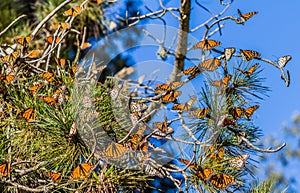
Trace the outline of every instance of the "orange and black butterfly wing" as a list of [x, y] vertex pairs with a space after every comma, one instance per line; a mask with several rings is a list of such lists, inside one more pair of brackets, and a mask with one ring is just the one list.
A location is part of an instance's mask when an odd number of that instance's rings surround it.
[[221, 174], [216, 174], [212, 176], [211, 175], [210, 181], [216, 188], [220, 189], [224, 189], [226, 188], [235, 182], [235, 181], [234, 177], [231, 176], [226, 174], [220, 173]]
[[61, 181], [62, 177], [60, 174], [53, 172], [49, 172], [45, 173], [45, 175], [51, 178], [55, 183], [59, 183]]
[[229, 109], [230, 116], [231, 114], [232, 116], [235, 120], [238, 120], [244, 112], [244, 109], [239, 107], [235, 107], [237, 108], [233, 108]]
[[197, 163], [195, 162], [191, 162], [191, 164], [189, 160], [188, 162], [188, 160], [181, 158], [176, 159], [180, 162], [185, 163], [183, 164], [188, 165], [190, 163], [190, 164], [188, 167], [193, 169], [197, 168]]
[[217, 58], [210, 58], [212, 59], [208, 59], [199, 64], [199, 68], [202, 69], [207, 70], [205, 71], [210, 71], [210, 72], [215, 70], [221, 65], [221, 61]]
[[1, 164], [0, 167], [0, 177], [5, 177], [9, 176], [10, 166], [10, 164], [4, 163], [5, 164]]
[[258, 57], [260, 57], [260, 53], [252, 50], [244, 50], [240, 49], [240, 53], [243, 59], [243, 60], [248, 61]]
[[246, 109], [245, 110], [245, 114], [244, 114], [247, 119], [249, 119], [251, 117], [255, 110], [256, 110], [260, 107], [257, 105], [250, 107]]

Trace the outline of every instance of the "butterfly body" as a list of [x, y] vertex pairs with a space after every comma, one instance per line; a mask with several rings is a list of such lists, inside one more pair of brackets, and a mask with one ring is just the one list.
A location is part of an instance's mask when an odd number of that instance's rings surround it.
[[255, 63], [254, 65], [250, 67], [247, 71], [244, 71], [240, 69], [237, 69], [246, 76], [249, 77], [250, 77], [259, 65], [259, 63]]

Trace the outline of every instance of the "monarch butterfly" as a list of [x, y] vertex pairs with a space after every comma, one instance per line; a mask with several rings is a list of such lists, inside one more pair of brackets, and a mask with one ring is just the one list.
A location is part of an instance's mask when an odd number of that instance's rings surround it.
[[169, 83], [158, 85], [155, 90], [155, 93], [158, 93], [164, 91], [169, 91], [174, 90], [178, 88], [183, 85], [183, 82], [177, 81], [175, 82]]
[[99, 4], [105, 1], [101, 0], [91, 0], [91, 3], [94, 3]]
[[256, 69], [258, 67], [259, 63], [255, 63], [254, 65], [249, 68], [250, 69], [246, 71], [240, 70], [242, 69], [236, 69], [238, 70], [245, 75], [245, 76], [250, 77]]
[[287, 56], [283, 56], [279, 58], [277, 62], [278, 62], [280, 68], [282, 68], [286, 66], [286, 64], [293, 58], [289, 55], [285, 55]]
[[55, 45], [60, 41], [60, 37], [49, 36], [47, 37], [47, 41], [50, 45], [51, 44], [54, 42], [55, 42], [54, 45]]
[[5, 177], [9, 176], [10, 168], [11, 168], [10, 164], [6, 163], [2, 164], [0, 166], [0, 177]]
[[106, 149], [106, 154], [107, 156], [112, 158], [115, 159], [119, 158], [128, 150], [125, 146], [124, 148], [124, 145], [117, 143], [111, 143]]
[[208, 181], [210, 179], [214, 172], [214, 170], [210, 168], [206, 168], [204, 169], [200, 167], [197, 171], [197, 175], [200, 179], [204, 181]]
[[11, 53], [4, 56], [2, 59], [4, 62], [10, 62], [8, 63], [13, 62], [18, 58], [18, 57], [20, 54], [20, 52], [19, 51], [15, 51]]
[[249, 19], [255, 15], [259, 13], [257, 12], [256, 11], [243, 14], [242, 14], [240, 10], [238, 8], [238, 13], [241, 20], [240, 22], [243, 24]]
[[30, 87], [29, 90], [32, 94], [36, 94], [36, 91], [43, 85], [41, 82], [40, 84], [36, 84], [36, 85]]
[[204, 119], [206, 116], [210, 111], [210, 109], [208, 108], [204, 108], [202, 109], [197, 109], [192, 111], [187, 115], [190, 116], [195, 116], [199, 118], [200, 119]]
[[209, 83], [213, 86], [220, 87], [218, 88], [223, 89], [227, 87], [229, 80], [231, 80], [232, 76], [231, 75], [227, 75], [227, 76], [220, 80], [216, 80]]
[[55, 56], [55, 61], [58, 65], [59, 66], [65, 66], [67, 62], [66, 59], [62, 58], [56, 58]]
[[222, 189], [226, 188], [235, 182], [235, 181], [234, 177], [231, 176], [226, 174], [220, 173], [218, 174], [212, 175], [210, 179], [211, 184], [215, 186], [217, 188]]
[[230, 119], [226, 118], [224, 118], [221, 124], [218, 124], [218, 126], [220, 126], [225, 127], [230, 125], [231, 126], [236, 126], [236, 122]]
[[28, 36], [23, 38], [19, 37], [21, 38], [17, 38], [16, 37], [15, 42], [25, 47], [28, 47], [29, 45], [30, 40], [31, 42], [32, 36]]
[[131, 102], [130, 105], [130, 111], [133, 112], [141, 112], [147, 109], [147, 105], [143, 103], [139, 102]]
[[139, 149], [138, 148], [142, 140], [143, 134], [146, 128], [147, 128], [145, 124], [144, 126], [141, 127], [133, 136], [130, 140], [131, 146], [133, 150]]
[[58, 103], [58, 104], [62, 104], [62, 103], [64, 99], [64, 94], [66, 87], [66, 85], [64, 85], [62, 86], [54, 92], [51, 96], [53, 98], [55, 98]]
[[86, 42], [79, 44], [79, 42], [75, 42], [74, 45], [76, 46], [80, 46], [80, 49], [83, 50], [88, 48], [92, 46], [91, 45], [89, 42]]
[[94, 166], [93, 164], [89, 163], [83, 163], [79, 165], [78, 165], [74, 170], [71, 175], [71, 180], [78, 179], [83, 179], [87, 177], [88, 177], [89, 174], [91, 170]]
[[261, 54], [255, 51], [251, 50], [244, 50], [240, 49], [240, 53], [243, 59], [243, 60], [248, 61], [253, 59], [254, 58], [260, 57]]
[[203, 69], [209, 71], [213, 71], [217, 69], [221, 64], [220, 60], [217, 58], [210, 58], [212, 59], [208, 59], [204, 61], [197, 66], [201, 69]]
[[62, 177], [60, 174], [53, 172], [46, 172], [45, 175], [51, 178], [55, 183], [59, 183], [61, 181]]
[[48, 104], [55, 105], [56, 103], [56, 98], [45, 96], [39, 96], [38, 98], [44, 101]]
[[234, 168], [243, 168], [245, 164], [249, 163], [247, 161], [247, 160], [249, 157], [249, 155], [248, 154], [245, 154], [238, 156], [230, 160], [229, 161], [229, 165]]
[[172, 107], [172, 110], [185, 111], [187, 111], [191, 109], [192, 108], [192, 104], [196, 101], [197, 97], [195, 96], [193, 97], [186, 103], [181, 104], [177, 104]]
[[71, 77], [74, 77], [77, 71], [79, 65], [77, 64], [75, 65], [70, 68], [69, 67], [69, 72]]
[[44, 72], [46, 73], [42, 73], [38, 76], [43, 77], [49, 82], [52, 83], [54, 78], [54, 74], [49, 72]]
[[235, 52], [237, 50], [233, 47], [228, 47], [230, 48], [225, 48], [224, 51], [224, 53], [226, 61], [229, 61]]
[[80, 6], [76, 6], [74, 7], [73, 7], [64, 12], [65, 17], [66, 16], [70, 16], [75, 17], [79, 14], [81, 14], [79, 13], [83, 10], [82, 9]]
[[232, 117], [236, 120], [238, 120], [244, 112], [244, 109], [240, 107], [236, 107], [234, 108], [230, 108], [229, 110], [229, 114], [233, 116]]
[[50, 27], [53, 29], [56, 29], [60, 27], [60, 25], [62, 29], [66, 29], [71, 27], [69, 23], [61, 22], [59, 23], [54, 24]]
[[248, 119], [251, 117], [255, 110], [256, 110], [260, 107], [257, 105], [250, 107], [246, 109], [245, 110], [245, 117]]
[[168, 127], [167, 122], [167, 118], [165, 117], [163, 122], [162, 123], [160, 122], [153, 122], [152, 126], [154, 127], [152, 128], [156, 128], [160, 131], [158, 131], [154, 133], [156, 137], [156, 138], [161, 139], [164, 137], [165, 137], [169, 134], [172, 134], [174, 131], [174, 129], [170, 127]]
[[221, 42], [214, 40], [210, 40], [204, 39], [206, 40], [203, 40], [199, 42], [192, 46], [192, 49], [194, 49], [198, 48], [204, 50], [210, 50], [215, 47], [218, 46], [222, 45], [221, 44]]
[[215, 148], [214, 146], [210, 146], [210, 154], [211, 152], [210, 158], [211, 158], [216, 161], [220, 161], [222, 159], [225, 152], [225, 151], [224, 147], [222, 147], [217, 151], [219, 152], [215, 153]]
[[15, 77], [12, 72], [10, 75], [0, 74], [0, 80], [1, 80], [5, 79], [7, 83], [8, 84], [12, 82], [15, 78]]
[[25, 55], [25, 57], [32, 58], [36, 58], [44, 51], [42, 50], [29, 50], [31, 51], [28, 50]]
[[180, 91], [172, 91], [166, 94], [167, 95], [162, 96], [161, 100], [163, 101], [161, 102], [173, 102], [177, 100], [176, 98], [182, 94], [182, 92]]
[[27, 122], [31, 122], [31, 121], [35, 120], [36, 114], [36, 113], [34, 109], [35, 108], [31, 108], [27, 109], [19, 115], [17, 116], [20, 118], [24, 118]]
[[183, 71], [183, 74], [186, 75], [191, 75], [187, 78], [190, 80], [194, 78], [198, 75], [204, 71], [202, 70], [201, 70], [197, 67], [199, 66], [193, 66], [195, 67], [191, 67]]

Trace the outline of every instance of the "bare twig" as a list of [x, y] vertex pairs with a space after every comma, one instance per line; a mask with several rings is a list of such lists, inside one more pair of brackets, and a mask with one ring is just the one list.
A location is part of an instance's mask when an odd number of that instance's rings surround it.
[[28, 16], [24, 14], [20, 16], [11, 22], [5, 29], [0, 32], [0, 37], [12, 26], [18, 21], [24, 17]]

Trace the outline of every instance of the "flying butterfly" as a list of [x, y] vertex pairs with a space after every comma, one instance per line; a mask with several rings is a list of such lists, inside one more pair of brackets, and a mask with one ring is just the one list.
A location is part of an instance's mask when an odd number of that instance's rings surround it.
[[240, 70], [242, 69], [236, 69], [238, 70], [245, 75], [245, 76], [250, 77], [259, 65], [259, 63], [255, 63], [254, 65], [249, 68], [250, 69], [246, 71]]
[[197, 100], [197, 97], [195, 96], [193, 97], [186, 103], [181, 104], [177, 104], [172, 107], [172, 110], [183, 111], [187, 111], [191, 109], [192, 108], [192, 104]]
[[59, 173], [51, 172], [46, 172], [45, 175], [51, 178], [55, 183], [59, 183], [61, 181], [62, 177]]
[[69, 23], [61, 22], [60, 23], [56, 23], [51, 26], [52, 29], [58, 29], [60, 26], [62, 29], [66, 29], [71, 27]]
[[55, 45], [60, 41], [60, 37], [49, 36], [47, 37], [47, 41], [50, 45], [51, 44], [54, 42], [55, 42], [54, 45]]
[[66, 16], [70, 16], [75, 17], [81, 13], [82, 9], [80, 6], [77, 6], [73, 7], [64, 12], [65, 17]]
[[258, 52], [251, 50], [244, 50], [240, 49], [240, 53], [244, 61], [248, 61], [258, 57], [260, 57], [261, 54]]
[[230, 48], [225, 48], [224, 50], [225, 60], [228, 61], [229, 61], [235, 52], [237, 50], [233, 47], [228, 47]]
[[249, 119], [251, 117], [255, 110], [256, 110], [260, 107], [257, 105], [250, 107], [244, 110], [244, 114], [247, 119]]
[[212, 58], [208, 59], [199, 64], [198, 65], [199, 68], [202, 69], [207, 70], [205, 71], [210, 71], [210, 72], [215, 70], [221, 65], [221, 61], [217, 58]]
[[210, 111], [210, 109], [208, 108], [204, 108], [202, 109], [197, 109], [192, 111], [187, 115], [190, 116], [194, 116], [199, 118], [200, 119], [204, 119], [206, 116]]
[[35, 120], [36, 116], [36, 113], [34, 108], [29, 108], [25, 110], [25, 111], [18, 115], [18, 118], [24, 119], [28, 122], [30, 122], [34, 120]]
[[249, 155], [248, 154], [244, 154], [239, 156], [232, 158], [234, 159], [229, 160], [229, 165], [234, 168], [243, 168], [245, 164], [249, 163], [247, 161], [247, 160], [249, 157]]
[[244, 112], [245, 109], [244, 109], [240, 107], [236, 107], [234, 108], [230, 108], [229, 110], [229, 114], [236, 120], [237, 120], [241, 117]]
[[32, 36], [28, 36], [23, 38], [21, 37], [17, 38], [16, 37], [15, 42], [25, 47], [28, 47], [29, 45], [30, 40], [31, 42]]
[[19, 57], [20, 53], [19, 51], [15, 51], [11, 53], [4, 56], [2, 59], [4, 62], [10, 62], [8, 63], [13, 62]]
[[210, 82], [210, 85], [217, 87], [221, 89], [223, 89], [227, 87], [228, 83], [231, 79], [232, 77], [231, 75], [227, 75], [227, 76], [220, 80], [217, 80]]
[[234, 177], [231, 176], [226, 174], [220, 173], [218, 174], [216, 174], [212, 175], [209, 181], [210, 181], [212, 185], [213, 185], [217, 188], [222, 189], [224, 189], [233, 184], [235, 181]]
[[11, 170], [11, 165], [7, 163], [3, 163], [5, 164], [1, 164], [0, 167], [0, 177], [8, 177], [9, 176], [10, 168]]
[[240, 10], [238, 8], [238, 13], [241, 20], [240, 22], [243, 24], [249, 19], [255, 15], [259, 13], [257, 12], [256, 11], [243, 14], [242, 14]]
[[90, 172], [94, 166], [93, 164], [89, 163], [83, 163], [79, 165], [74, 169], [74, 170], [71, 175], [71, 180], [78, 179], [85, 179], [90, 173]]
[[283, 56], [279, 58], [277, 62], [278, 62], [279, 66], [279, 68], [282, 68], [286, 66], [286, 64], [293, 58], [289, 55], [285, 55], [287, 56]]
[[34, 85], [30, 87], [29, 86], [29, 90], [32, 94], [36, 94], [37, 90], [41, 87], [42, 87], [43, 84], [41, 83], [39, 84]]
[[120, 158], [123, 154], [127, 152], [128, 149], [127, 149], [124, 145], [117, 143], [112, 142], [114, 143], [112, 143], [106, 148], [106, 152], [105, 150], [107, 156], [112, 158], [115, 159]]
[[157, 93], [164, 91], [171, 91], [176, 89], [183, 85], [184, 83], [180, 81], [175, 81], [177, 82], [168, 83], [159, 85], [156, 87], [154, 92]]
[[174, 102], [178, 99], [176, 98], [182, 94], [182, 92], [180, 91], [172, 91], [166, 94], [167, 95], [162, 96], [161, 100], [163, 101], [161, 102]]
[[210, 40], [207, 39], [203, 40], [199, 42], [192, 46], [192, 49], [194, 49], [198, 48], [204, 50], [211, 50], [213, 48], [217, 46], [220, 46], [221, 44], [221, 42], [214, 40]]

